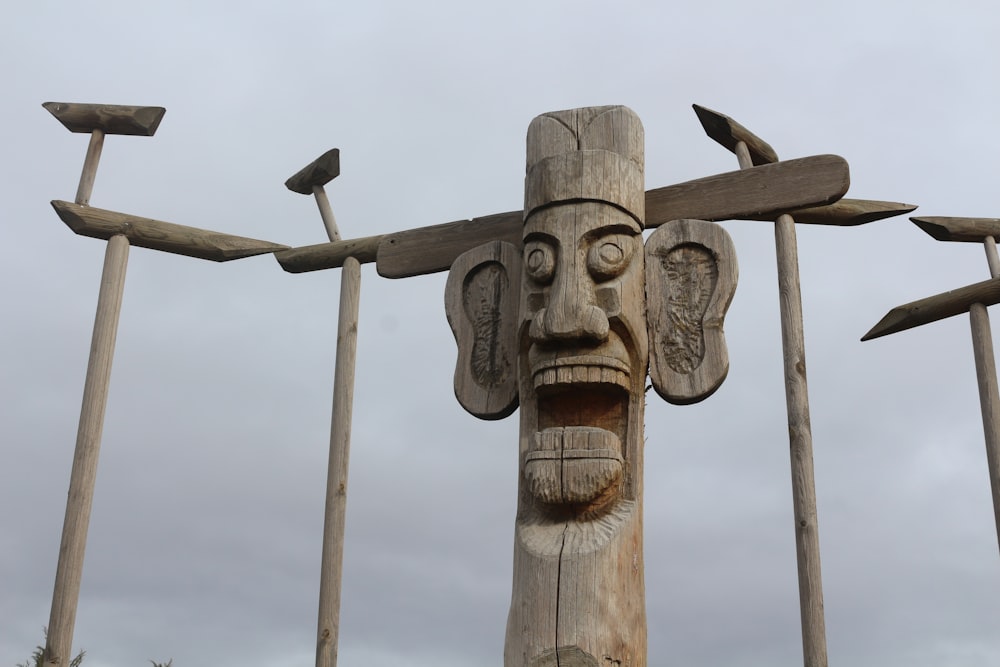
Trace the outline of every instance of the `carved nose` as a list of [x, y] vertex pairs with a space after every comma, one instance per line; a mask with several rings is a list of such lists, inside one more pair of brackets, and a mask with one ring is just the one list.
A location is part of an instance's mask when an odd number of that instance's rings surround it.
[[607, 339], [609, 331], [609, 322], [606, 313], [600, 308], [590, 303], [584, 290], [569, 290], [555, 283], [549, 295], [549, 303], [535, 315], [529, 333], [533, 339], [540, 342], [578, 340], [586, 340], [594, 342], [601, 342]]

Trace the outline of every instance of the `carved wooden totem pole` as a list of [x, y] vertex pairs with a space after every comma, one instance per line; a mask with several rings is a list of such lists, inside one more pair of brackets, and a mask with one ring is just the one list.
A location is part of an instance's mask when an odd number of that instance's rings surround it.
[[464, 253], [451, 268], [445, 306], [460, 349], [454, 389], [459, 400], [470, 413], [485, 419], [505, 418], [520, 404], [519, 491], [514, 557], [514, 578], [505, 649], [505, 667], [595, 667], [610, 664], [637, 667], [647, 665], [641, 507], [644, 403], [648, 367], [657, 392], [673, 403], [691, 403], [707, 397], [723, 382], [729, 366], [721, 325], [736, 285], [736, 259], [728, 235], [714, 223], [690, 220], [671, 221], [653, 234], [643, 250], [645, 204], [643, 130], [638, 117], [624, 106], [565, 110], [536, 117], [528, 129], [523, 248], [497, 240]]

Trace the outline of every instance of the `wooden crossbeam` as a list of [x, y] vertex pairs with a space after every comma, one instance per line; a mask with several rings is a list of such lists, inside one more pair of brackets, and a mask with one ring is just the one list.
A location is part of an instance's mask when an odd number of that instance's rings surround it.
[[[820, 155], [766, 165], [749, 170], [735, 171], [646, 191], [646, 228], [653, 228], [675, 219], [692, 218], [713, 221], [733, 219], [765, 219], [786, 211], [829, 204], [840, 199], [849, 187], [849, 167], [842, 158], [832, 155]], [[520, 245], [524, 213], [518, 210], [361, 239], [294, 248], [274, 253], [283, 270], [296, 273], [339, 267], [346, 257], [353, 256], [362, 263], [375, 261], [380, 275], [390, 278], [402, 278], [448, 270], [456, 258], [465, 251], [493, 240], [502, 240]]]
[[898, 306], [889, 311], [861, 340], [865, 341], [899, 332], [936, 321], [968, 312], [973, 304], [980, 303], [987, 306], [1000, 303], [1000, 279], [991, 279]]
[[131, 245], [208, 260], [220, 262], [273, 252], [289, 246], [145, 218], [103, 209], [56, 200], [51, 203], [58, 215], [76, 234], [107, 240], [116, 235], [124, 235]]

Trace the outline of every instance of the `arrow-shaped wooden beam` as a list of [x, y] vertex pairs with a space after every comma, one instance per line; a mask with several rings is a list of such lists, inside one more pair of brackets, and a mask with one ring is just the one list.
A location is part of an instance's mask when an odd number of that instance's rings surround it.
[[1000, 279], [991, 279], [898, 306], [889, 311], [861, 340], [865, 341], [895, 333], [967, 312], [973, 304], [979, 303], [988, 306], [1000, 303]]
[[1000, 302], [1000, 257], [995, 240], [1000, 233], [1000, 219], [987, 218], [937, 217], [912, 217], [912, 221], [938, 241], [983, 243], [986, 253], [992, 279], [897, 307], [890, 311], [862, 340], [868, 340], [967, 312], [970, 316], [974, 356], [976, 368], [997, 537], [1000, 542], [1000, 399], [991, 329], [987, 307]]
[[75, 233], [85, 236], [107, 240], [116, 235], [124, 235], [131, 245], [213, 261], [222, 262], [276, 251], [289, 248], [285, 245], [211, 231], [57, 200], [50, 202], [58, 215]]
[[[718, 220], [773, 217], [785, 211], [817, 206], [837, 201], [849, 188], [849, 169], [846, 161], [836, 155], [820, 155], [766, 165], [752, 169], [730, 172], [646, 191], [646, 228], [653, 228], [675, 219], [693, 218], [714, 221]], [[455, 259], [464, 252], [492, 240], [505, 240], [520, 246], [523, 222], [522, 210], [503, 213], [360, 239], [308, 246], [281, 251], [274, 254], [284, 270], [295, 273], [339, 267], [346, 257], [353, 256], [362, 263], [376, 261], [379, 274], [389, 278], [402, 278], [448, 270]]]
[[936, 217], [912, 217], [911, 220], [927, 233], [939, 241], [968, 242], [982, 243], [987, 237], [1000, 237], [1000, 219], [992, 218]]

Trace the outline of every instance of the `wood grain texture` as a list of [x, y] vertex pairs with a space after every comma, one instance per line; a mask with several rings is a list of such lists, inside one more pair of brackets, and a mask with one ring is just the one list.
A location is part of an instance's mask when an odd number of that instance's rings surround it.
[[127, 238], [117, 234], [108, 241], [99, 292], [74, 456], [72, 467], [44, 655], [43, 664], [65, 667], [69, 665], [91, 511], [118, 325], [122, 302], [129, 247]]
[[85, 206], [89, 204], [103, 147], [105, 134], [101, 129], [95, 129], [91, 135], [75, 199], [76, 204]]
[[313, 186], [323, 186], [340, 174], [340, 153], [339, 148], [333, 148], [323, 154], [285, 181], [285, 186], [291, 191], [306, 195], [313, 194]]
[[940, 241], [965, 242], [983, 242], [986, 237], [1000, 237], [1000, 219], [990, 218], [936, 217], [910, 217], [911, 221], [934, 238]]
[[650, 376], [656, 392], [667, 401], [676, 404], [689, 404], [703, 400], [716, 391], [728, 375], [729, 359], [724, 334], [724, 318], [736, 289], [738, 274], [735, 248], [727, 232], [717, 224], [698, 220], [677, 220], [662, 226], [650, 236], [645, 245], [647, 310], [650, 356]]
[[360, 295], [360, 264], [354, 258], [346, 258], [342, 269], [330, 442], [321, 562], [316, 667], [337, 667], [344, 537], [345, 531], [348, 476], [351, 438]]
[[274, 256], [283, 269], [290, 273], [300, 273], [341, 267], [348, 257], [352, 257], [362, 264], [375, 262], [380, 244], [386, 235], [380, 235], [318, 244], [275, 251]]
[[969, 311], [972, 304], [978, 303], [988, 306], [1000, 303], [1000, 279], [991, 279], [898, 306], [889, 311], [861, 340], [865, 341], [891, 334], [964, 313]]
[[[903, 203], [872, 200], [864, 200], [843, 198], [836, 202], [823, 206], [798, 209], [787, 211], [794, 219], [797, 224], [813, 224], [835, 226], [856, 226], [904, 214], [915, 210], [917, 206]], [[752, 216], [749, 220], [775, 221], [776, 215]]]
[[162, 107], [155, 107], [46, 102], [42, 106], [47, 110], [71, 132], [84, 133], [100, 130], [107, 134], [142, 136], [154, 136], [166, 110]]
[[517, 310], [519, 302], [521, 273], [520, 249], [509, 243], [494, 241], [461, 254], [453, 264], [447, 280], [445, 292], [445, 311], [458, 347], [458, 356], [454, 378], [455, 396], [466, 411], [480, 419], [502, 419], [513, 413], [518, 404], [517, 367]]
[[[515, 523], [514, 574], [504, 653], [505, 667], [624, 665], [646, 667], [646, 644], [641, 507], [644, 389], [648, 359], [641, 227], [633, 212], [624, 209], [622, 204], [643, 195], [639, 178], [612, 178], [604, 184], [578, 184], [574, 190], [589, 195], [580, 199], [564, 199], [575, 187], [562, 175], [543, 178], [526, 178], [525, 201], [532, 205], [524, 222], [518, 358], [520, 411], [518, 511]], [[557, 158], [561, 154], [604, 149], [636, 164], [639, 176], [642, 165], [641, 124], [625, 107], [597, 107], [549, 113], [533, 120], [528, 132], [526, 172], [539, 164], [567, 166], [568, 172], [587, 179], [601, 178], [596, 170], [575, 168], [591, 158]], [[616, 187], [632, 188], [634, 192], [615, 192]]]
[[1000, 542], [1000, 393], [998, 389], [996, 366], [989, 316], [985, 305], [978, 303], [970, 305], [970, 319], [974, 354], [984, 430], [988, 469], [997, 537]]
[[751, 160], [754, 165], [760, 165], [778, 162], [778, 157], [776, 153], [768, 143], [728, 116], [699, 105], [692, 104], [697, 116], [708, 136], [734, 153], [737, 144], [741, 142], [745, 144], [750, 155]]
[[[791, 215], [783, 214], [777, 217], [774, 229], [776, 253], [787, 423], [788, 427], [792, 491], [803, 658], [804, 667], [827, 667], [828, 663], [815, 484], [813, 448], [807, 383], [803, 320], [795, 222]], [[748, 146], [739, 140], [734, 151], [742, 169], [751, 170], [752, 160]]]
[[135, 246], [219, 262], [268, 253], [288, 248], [284, 245], [139, 217], [112, 211], [60, 201], [51, 201], [52, 205], [61, 219], [77, 234], [94, 238], [108, 239], [116, 235], [123, 235]]
[[671, 220], [688, 218], [712, 221], [735, 219], [748, 219], [769, 215], [776, 216], [785, 211], [828, 204], [838, 200], [847, 192], [850, 182], [848, 165], [841, 157], [833, 155], [821, 155], [780, 162], [712, 176], [646, 192], [647, 228], [655, 227]]
[[[775, 217], [785, 211], [828, 204], [840, 198], [849, 188], [849, 167], [841, 157], [830, 155], [821, 155], [756, 167], [751, 170], [730, 172], [651, 190], [645, 193], [645, 228], [654, 228], [671, 220], [689, 218], [713, 221], [771, 216]], [[523, 219], [522, 210], [504, 213], [420, 228], [386, 235], [378, 250], [377, 271], [385, 278], [403, 278], [447, 270], [456, 257], [463, 252], [495, 239], [519, 244]], [[301, 271], [315, 270], [303, 264], [298, 265]]]
[[414, 229], [385, 235], [378, 248], [377, 257], [377, 272], [385, 278], [402, 278], [448, 270], [456, 258], [464, 252], [494, 240], [504, 241], [520, 245], [523, 221], [523, 212], [518, 210]]

